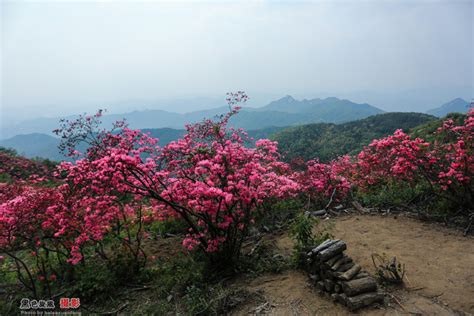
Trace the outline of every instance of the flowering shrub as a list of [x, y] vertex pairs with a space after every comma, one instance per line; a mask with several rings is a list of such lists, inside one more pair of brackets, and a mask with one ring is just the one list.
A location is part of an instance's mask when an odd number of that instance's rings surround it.
[[470, 109], [462, 125], [455, 125], [451, 119], [445, 121], [442, 126], [437, 130], [437, 138], [435, 141], [432, 152], [432, 157], [438, 161], [433, 168], [431, 179], [439, 185], [442, 191], [448, 194], [456, 201], [467, 207], [473, 207], [474, 203], [474, 109]]
[[0, 147], [0, 182], [14, 181], [18, 182], [27, 180], [34, 181], [51, 180], [54, 167], [54, 163], [47, 161], [35, 161], [19, 156], [17, 156], [15, 151]]
[[473, 145], [474, 127], [474, 109], [468, 113], [462, 125], [455, 125], [452, 119], [446, 120], [441, 127], [437, 130], [435, 140], [431, 143], [418, 138], [413, 139], [402, 131], [398, 130], [392, 135], [382, 139], [375, 140], [356, 157], [353, 170], [349, 171], [352, 184], [363, 191], [377, 189], [379, 185], [391, 182], [402, 182], [409, 186], [415, 186], [421, 183], [426, 183], [431, 189], [431, 193], [439, 196], [463, 207], [472, 208], [474, 201], [473, 181], [474, 171]]
[[[128, 273], [127, 269], [136, 272], [145, 265], [146, 256], [141, 246], [143, 235], [143, 204], [133, 201], [125, 202], [105, 196], [97, 197], [82, 197], [74, 186], [64, 184], [54, 188], [23, 186], [6, 184], [0, 186], [0, 253], [5, 254], [14, 261], [19, 279], [36, 296], [46, 293], [51, 296], [50, 281], [56, 281], [57, 276], [64, 276], [65, 272], [73, 272], [72, 266], [80, 262], [85, 263], [87, 256], [92, 257], [94, 252], [111, 268], [119, 268]], [[120, 251], [111, 254], [105, 251], [104, 240], [107, 236], [108, 245], [121, 247]], [[112, 256], [123, 258], [128, 262], [121, 261], [124, 267], [117, 267], [117, 263]]]
[[418, 138], [412, 140], [411, 137], [398, 129], [394, 134], [382, 139], [374, 140], [363, 151], [358, 154], [356, 164], [357, 171], [354, 180], [358, 186], [364, 188], [370, 185], [374, 185], [392, 178], [399, 180], [410, 181], [414, 181], [420, 174], [421, 168], [429, 168], [435, 161], [429, 159], [429, 148], [430, 144]]
[[[254, 223], [254, 211], [264, 200], [274, 197], [282, 197], [296, 192], [298, 185], [283, 173], [286, 164], [277, 161], [279, 157], [275, 141], [263, 140], [256, 141], [256, 148], [245, 148], [246, 135], [242, 130], [226, 129], [228, 119], [238, 111], [237, 107], [217, 121], [207, 120], [186, 127], [187, 133], [184, 137], [161, 148], [156, 145], [157, 141], [149, 136], [125, 127], [118, 133], [102, 133], [84, 158], [74, 163], [62, 163], [61, 170], [67, 173], [66, 181], [81, 187], [81, 196], [87, 196], [83, 206], [92, 210], [98, 208], [96, 200], [109, 199], [128, 193], [138, 200], [145, 198], [155, 201], [152, 208], [157, 218], [176, 216], [184, 220], [188, 228], [188, 233], [182, 245], [191, 250], [199, 248], [214, 259], [231, 261], [239, 255], [241, 245], [250, 225]], [[231, 106], [248, 98], [243, 92], [229, 95], [228, 101]]]
[[320, 207], [324, 207], [333, 202], [340, 201], [346, 197], [351, 187], [349, 180], [343, 175], [344, 168], [344, 164], [348, 163], [348, 157], [344, 157], [327, 164], [318, 162], [317, 160], [311, 160], [306, 163], [304, 171], [299, 171], [295, 172], [294, 176], [300, 186], [300, 190], [308, 199], [308, 204], [312, 202], [319, 205]]
[[[62, 245], [54, 240], [55, 229], [44, 224], [50, 220], [49, 208], [61, 199], [60, 194], [55, 189], [13, 185], [1, 185], [0, 190], [0, 253], [5, 253], [15, 261], [19, 280], [32, 291], [35, 297], [42, 291], [47, 291], [51, 294], [48, 281], [56, 278], [56, 274], [52, 272], [51, 266], [48, 260], [50, 255], [57, 254], [56, 258], [67, 257], [67, 251]], [[25, 254], [28, 254], [29, 260], [24, 260]], [[37, 286], [38, 281], [42, 281], [40, 287]]]

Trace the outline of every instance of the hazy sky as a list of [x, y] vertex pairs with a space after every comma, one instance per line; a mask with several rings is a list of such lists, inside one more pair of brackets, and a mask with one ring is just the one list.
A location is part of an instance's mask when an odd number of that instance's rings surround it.
[[[274, 1], [206, 1], [171, 2], [148, 1], [95, 2], [87, 1], [1, 1], [2, 111], [3, 121], [42, 114], [49, 115], [70, 113], [80, 109], [91, 110], [104, 104], [132, 100], [160, 100], [199, 97], [224, 98], [224, 92], [243, 89], [259, 101], [289, 94], [301, 97], [311, 97], [324, 95], [351, 96], [360, 102], [382, 100], [376, 105], [385, 109], [418, 110], [385, 97], [409, 91], [415, 95], [441, 93], [440, 99], [459, 96], [471, 98], [473, 89], [473, 19], [474, 1], [353, 1], [278, 2]], [[420, 111], [435, 104], [420, 104]]]

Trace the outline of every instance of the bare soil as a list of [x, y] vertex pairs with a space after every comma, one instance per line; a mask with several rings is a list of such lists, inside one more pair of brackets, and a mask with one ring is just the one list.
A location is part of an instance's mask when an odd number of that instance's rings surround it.
[[[387, 216], [352, 215], [322, 222], [316, 229], [321, 229], [321, 225], [325, 227], [337, 238], [343, 239], [348, 245], [347, 253], [367, 271], [373, 274], [375, 270], [371, 258], [372, 253], [385, 254], [390, 257], [394, 256], [406, 266], [406, 283], [404, 288], [387, 287], [388, 306], [359, 311], [359, 315], [474, 315], [474, 240], [472, 236], [464, 237], [460, 232], [434, 224], [422, 222], [411, 218]], [[264, 314], [277, 315], [351, 315], [348, 311], [328, 298], [320, 295], [311, 287], [305, 274], [297, 271], [288, 271], [282, 274], [261, 276], [251, 280], [241, 280], [237, 282], [248, 290], [257, 294], [260, 299], [248, 302], [233, 312], [232, 315]], [[293, 247], [291, 239], [284, 234], [274, 238], [275, 245], [283, 255], [290, 255]]]

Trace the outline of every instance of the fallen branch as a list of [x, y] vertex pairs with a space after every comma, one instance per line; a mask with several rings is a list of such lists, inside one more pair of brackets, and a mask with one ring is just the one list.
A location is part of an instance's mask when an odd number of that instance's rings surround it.
[[328, 209], [332, 202], [333, 202], [333, 198], [336, 192], [336, 188], [335, 187], [330, 197], [330, 199], [328, 203], [324, 209]]
[[390, 293], [385, 293], [387, 294], [402, 308], [405, 312], [406, 310], [406, 309], [401, 303], [394, 295]]
[[353, 201], [352, 204], [356, 210], [360, 212], [361, 213], [369, 213], [359, 202], [355, 201]]

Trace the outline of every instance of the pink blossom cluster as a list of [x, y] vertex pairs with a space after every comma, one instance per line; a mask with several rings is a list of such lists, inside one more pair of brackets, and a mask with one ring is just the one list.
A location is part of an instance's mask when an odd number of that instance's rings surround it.
[[341, 201], [346, 197], [351, 187], [351, 184], [345, 174], [347, 166], [350, 166], [350, 161], [348, 156], [345, 156], [329, 163], [321, 163], [316, 160], [311, 160], [306, 163], [303, 171], [295, 171], [294, 176], [296, 180], [299, 184], [301, 193], [308, 197], [309, 202], [318, 204]]
[[35, 161], [19, 156], [13, 154], [6, 151], [0, 151], [0, 174], [6, 175], [12, 180], [16, 182], [34, 181], [37, 182], [44, 180], [49, 180], [53, 178], [52, 175], [54, 168], [54, 166]]
[[106, 221], [117, 211], [112, 207], [104, 207], [103, 203], [111, 205], [111, 198], [126, 194], [132, 195], [136, 199], [145, 199], [153, 201], [151, 207], [155, 218], [166, 219], [170, 217], [179, 217], [188, 224], [188, 233], [182, 244], [189, 249], [199, 247], [207, 253], [226, 251], [231, 256], [236, 255], [249, 226], [253, 223], [255, 210], [264, 200], [274, 197], [282, 197], [297, 193], [298, 184], [284, 173], [289, 167], [278, 161], [277, 143], [267, 140], [258, 140], [254, 149], [245, 147], [246, 134], [241, 131], [226, 128], [227, 120], [237, 111], [234, 110], [216, 122], [209, 120], [196, 124], [187, 126], [187, 133], [182, 139], [172, 142], [162, 148], [156, 146], [157, 140], [139, 132], [125, 128], [118, 134], [106, 134], [101, 143], [101, 150], [94, 150], [94, 155], [79, 160], [75, 163], [63, 163], [60, 170], [67, 173], [66, 181], [80, 188], [81, 206], [94, 214], [97, 209], [109, 211], [101, 215]]
[[394, 134], [381, 139], [374, 140], [362, 151], [357, 156], [355, 167], [354, 181], [357, 186], [364, 187], [386, 181], [388, 178], [394, 178], [400, 180], [412, 181], [419, 176], [422, 169], [430, 168], [431, 164], [437, 162], [433, 159], [430, 159], [430, 144], [419, 138], [413, 139], [401, 130], [396, 130]]
[[449, 199], [471, 207], [474, 200], [474, 158], [473, 154], [474, 148], [474, 108], [468, 112], [466, 119], [460, 125], [456, 125], [452, 119], [447, 119], [435, 133], [435, 141], [427, 142], [419, 138], [414, 139], [399, 129], [394, 134], [381, 139], [375, 140], [355, 158], [353, 170], [349, 171], [352, 184], [362, 189], [366, 189], [372, 186], [389, 181], [404, 181], [411, 186], [422, 181], [428, 182], [437, 193], [442, 194]]

